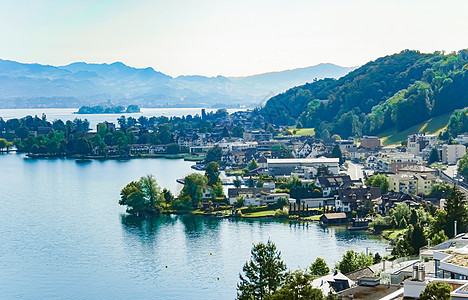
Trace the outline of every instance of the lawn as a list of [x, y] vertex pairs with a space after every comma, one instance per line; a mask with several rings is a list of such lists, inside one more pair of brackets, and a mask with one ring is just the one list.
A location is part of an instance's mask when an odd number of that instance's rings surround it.
[[407, 228], [402, 228], [404, 229], [395, 229], [385, 230], [382, 232], [382, 236], [387, 239], [391, 240], [395, 240], [406, 233]]
[[411, 134], [419, 133], [423, 132], [437, 135], [444, 131], [450, 117], [452, 113], [448, 113], [433, 118], [426, 122], [417, 124], [402, 131], [399, 131], [395, 128], [382, 132], [381, 139], [383, 144], [395, 144], [406, 140], [407, 136]]
[[303, 220], [318, 221], [320, 220], [321, 215], [314, 215], [316, 216], [312, 216], [301, 218]]
[[267, 217], [273, 217], [275, 213], [276, 210], [265, 210], [267, 211], [262, 211], [250, 213], [244, 213], [243, 212], [242, 217], [246, 218], [250, 218]]
[[294, 127], [290, 127], [292, 128], [288, 128], [288, 132], [293, 135], [296, 136], [315, 136], [315, 129], [313, 128], [302, 128], [298, 129]]

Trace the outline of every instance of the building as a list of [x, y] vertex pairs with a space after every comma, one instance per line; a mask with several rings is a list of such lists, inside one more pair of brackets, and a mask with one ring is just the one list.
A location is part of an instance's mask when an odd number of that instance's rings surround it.
[[423, 133], [418, 133], [420, 134], [415, 134], [407, 136], [407, 151], [415, 155], [420, 155], [423, 150], [427, 148], [429, 148], [430, 149], [434, 147], [437, 141], [437, 136], [435, 135], [427, 135]]
[[456, 145], [458, 144], [450, 145], [446, 144], [442, 145], [442, 152], [441, 159], [443, 163], [448, 164], [456, 164], [461, 157], [466, 154], [466, 146], [462, 145]]
[[351, 186], [346, 188], [342, 188], [338, 190], [338, 194], [335, 199], [335, 210], [342, 212], [351, 212], [358, 209], [361, 204], [367, 201], [369, 201], [374, 204], [375, 204], [381, 200], [381, 189], [377, 187], [359, 187]]
[[341, 187], [346, 183], [351, 183], [352, 181], [349, 175], [341, 175], [339, 176], [319, 176], [316, 181], [315, 186], [321, 189], [324, 197], [328, 197], [334, 193]]
[[116, 130], [115, 124], [114, 123], [105, 121], [106, 122], [98, 123], [96, 127], [96, 131], [99, 132], [100, 128], [104, 128], [107, 132], [112, 132]]
[[389, 190], [396, 192], [400, 192], [414, 195], [423, 194], [429, 194], [431, 191], [433, 186], [437, 179], [435, 175], [428, 173], [430, 174], [413, 173], [410, 172], [406, 173], [401, 173], [388, 175]]
[[324, 214], [320, 217], [320, 221], [324, 224], [326, 225], [341, 224], [349, 222], [345, 213], [326, 213], [328, 214]]
[[375, 150], [381, 148], [381, 142], [379, 138], [375, 136], [363, 136], [365, 137], [361, 138], [360, 145], [360, 147], [366, 149], [371, 150]]
[[317, 169], [323, 166], [327, 167], [329, 172], [332, 174], [337, 175], [339, 174], [339, 158], [330, 158], [320, 157], [322, 158], [292, 159], [267, 159], [267, 163], [268, 169], [269, 174], [275, 176], [288, 176], [292, 174], [295, 170], [303, 168], [312, 168]]
[[421, 165], [422, 161], [421, 157], [415, 156], [414, 154], [406, 153], [396, 152], [394, 153], [382, 153], [377, 156], [373, 156], [368, 158], [367, 163], [368, 167], [372, 168], [376, 171], [386, 173], [396, 173], [400, 169], [410, 166]]

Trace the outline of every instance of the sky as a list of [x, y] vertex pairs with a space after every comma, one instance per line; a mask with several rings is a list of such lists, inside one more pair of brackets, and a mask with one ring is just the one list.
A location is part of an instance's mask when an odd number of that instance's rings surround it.
[[310, 66], [322, 63], [332, 63], [343, 66], [359, 66], [379, 57], [410, 49], [431, 53], [437, 50], [452, 51], [468, 48], [468, 1], [398, 0], [292, 0], [285, 1], [241, 0], [226, 1], [222, 0], [151, 0], [81, 0], [77, 1], [57, 0], [34, 1], [30, 0], [0, 0], [0, 58], [28, 63], [63, 65], [78, 61], [93, 63], [110, 63], [118, 61], [137, 68], [151, 67], [168, 75], [243, 76]]

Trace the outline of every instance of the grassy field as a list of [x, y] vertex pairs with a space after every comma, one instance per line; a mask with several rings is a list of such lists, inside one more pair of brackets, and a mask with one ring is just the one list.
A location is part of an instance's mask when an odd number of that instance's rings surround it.
[[316, 216], [312, 216], [301, 218], [303, 220], [315, 221], [319, 221], [321, 216], [322, 215], [314, 215]]
[[304, 128], [298, 129], [294, 127], [290, 127], [292, 128], [288, 128], [288, 131], [291, 135], [296, 136], [315, 136], [315, 129], [313, 128]]
[[403, 229], [393, 229], [385, 230], [382, 232], [382, 236], [387, 239], [391, 240], [395, 240], [399, 237], [405, 234], [407, 229], [405, 228]]
[[391, 130], [385, 131], [380, 134], [383, 145], [395, 144], [405, 141], [408, 135], [423, 132], [437, 135], [444, 131], [450, 117], [452, 113], [448, 113], [433, 118], [426, 122], [415, 125], [404, 130], [399, 132], [396, 128]]
[[243, 213], [242, 216], [244, 218], [250, 218], [267, 217], [273, 217], [275, 213], [276, 210], [265, 210], [267, 211], [262, 211], [250, 213]]

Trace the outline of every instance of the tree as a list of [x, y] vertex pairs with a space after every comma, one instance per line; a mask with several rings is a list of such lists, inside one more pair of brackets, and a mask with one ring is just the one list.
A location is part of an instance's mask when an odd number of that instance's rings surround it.
[[332, 156], [334, 158], [339, 158], [339, 163], [340, 165], [344, 163], [344, 159], [340, 148], [339, 145], [335, 145], [332, 151], [331, 157]]
[[252, 159], [248, 165], [247, 168], [250, 172], [251, 171], [257, 168], [258, 168], [258, 164], [256, 160], [254, 159]]
[[439, 161], [440, 160], [439, 155], [439, 154], [436, 148], [432, 148], [431, 153], [430, 151], [430, 155], [428, 159], [428, 165], [430, 165], [434, 163]]
[[328, 274], [329, 274], [330, 270], [324, 259], [323, 259], [319, 257], [317, 258], [316, 258], [315, 262], [313, 262], [309, 268], [311, 275], [321, 277], [319, 276], [324, 276]]
[[430, 283], [429, 283], [424, 290], [420, 295], [420, 300], [450, 300], [451, 298], [450, 294], [451, 292], [451, 287], [448, 283], [435, 281]]
[[445, 204], [444, 208], [447, 213], [447, 225], [446, 232], [449, 237], [454, 237], [454, 222], [457, 221], [457, 228], [464, 228], [467, 223], [468, 219], [467, 201], [464, 193], [462, 193], [457, 185], [453, 185], [451, 189], [450, 194], [447, 198]]
[[282, 300], [286, 299], [295, 300], [301, 299], [316, 300], [323, 300], [323, 295], [321, 289], [313, 288], [310, 283], [313, 277], [309, 274], [300, 270], [296, 270], [298, 271], [288, 273], [285, 282], [279, 290], [275, 291], [272, 295], [267, 297], [268, 300]]
[[208, 185], [213, 186], [218, 180], [219, 182], [219, 173], [220, 175], [219, 169], [219, 165], [217, 162], [213, 161], [209, 163], [208, 163], [205, 170], [205, 175], [208, 179]]
[[162, 192], [166, 203], [167, 204], [171, 203], [174, 199], [174, 197], [172, 193], [169, 189], [165, 188], [164, 188]]
[[194, 208], [200, 200], [201, 201], [203, 197], [203, 194], [207, 187], [208, 181], [207, 177], [201, 174], [196, 173], [192, 173], [185, 177], [185, 183], [183, 188], [179, 196], [179, 198], [184, 200], [184, 202], [188, 201]]
[[239, 208], [243, 206], [244, 206], [245, 201], [245, 197], [242, 195], [238, 195], [235, 199], [237, 200], [234, 203], [234, 207]]
[[286, 266], [282, 260], [280, 252], [277, 249], [275, 244], [269, 240], [266, 244], [261, 242], [254, 245], [251, 251], [251, 258], [249, 262], [246, 262], [243, 268], [244, 275], [240, 274], [239, 276], [241, 281], [237, 286], [238, 291], [237, 296], [239, 300], [264, 299], [280, 288], [285, 278]]
[[23, 126], [19, 127], [15, 130], [15, 132], [16, 136], [20, 138], [20, 139], [24, 139], [28, 137], [30, 133], [29, 129], [27, 127]]
[[91, 143], [87, 138], [83, 137], [79, 139], [78, 140], [76, 144], [76, 153], [82, 155], [82, 156], [91, 154], [92, 152], [92, 147]]
[[375, 174], [377, 175], [372, 175], [368, 177], [365, 181], [365, 184], [370, 187], [380, 187], [382, 192], [382, 193], [386, 193], [388, 191], [389, 187], [388, 179], [386, 175], [382, 174]]
[[242, 183], [240, 179], [237, 177], [235, 177], [237, 178], [233, 180], [233, 183], [236, 188], [239, 188], [240, 187]]
[[343, 273], [347, 273], [355, 271], [364, 268], [373, 264], [373, 257], [371, 254], [367, 255], [364, 253], [359, 253], [352, 250], [348, 250], [343, 256], [341, 261], [337, 263], [336, 268]]
[[124, 186], [120, 192], [121, 198], [118, 204], [127, 206], [127, 212], [131, 214], [140, 215], [150, 215], [160, 213], [160, 203], [163, 202], [163, 197], [154, 177], [151, 174], [141, 178], [137, 181], [133, 181]]
[[458, 165], [458, 172], [463, 175], [465, 182], [467, 182], [468, 180], [468, 152], [459, 160]]
[[222, 158], [222, 149], [218, 146], [220, 145], [216, 145], [208, 151], [206, 156], [205, 161], [206, 163], [215, 162], [220, 163]]
[[5, 147], [6, 149], [7, 141], [5, 139], [1, 138], [0, 139], [0, 152], [2, 152]]

